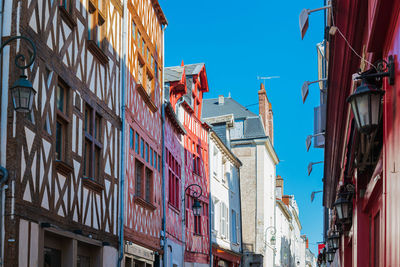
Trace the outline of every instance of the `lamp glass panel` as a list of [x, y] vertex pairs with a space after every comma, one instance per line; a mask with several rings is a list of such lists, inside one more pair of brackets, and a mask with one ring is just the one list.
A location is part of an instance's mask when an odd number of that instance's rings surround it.
[[200, 215], [200, 211], [201, 207], [200, 207], [193, 205], [193, 212], [194, 216], [199, 216]]
[[343, 202], [341, 203], [342, 209], [342, 213], [343, 219], [348, 219], [349, 217], [349, 206], [348, 202]]
[[334, 249], [338, 249], [339, 247], [339, 237], [334, 237], [332, 240], [332, 244]]
[[369, 113], [369, 96], [368, 94], [364, 94], [364, 95], [357, 96], [355, 99], [358, 110], [359, 116], [359, 120], [360, 126], [361, 128], [368, 124], [370, 122]]
[[18, 90], [20, 90], [20, 98], [21, 108], [25, 108], [28, 109], [29, 107], [30, 100], [31, 94], [31, 90], [28, 88], [22, 87]]
[[360, 122], [359, 115], [357, 111], [357, 107], [355, 99], [354, 98], [351, 102], [351, 106], [354, 116], [355, 119], [358, 127], [360, 128]]
[[379, 94], [372, 94], [371, 97], [371, 125], [378, 125], [380, 116], [381, 97], [381, 95]]
[[339, 220], [343, 219], [342, 207], [341, 204], [339, 204], [334, 207], [336, 207], [337, 215]]

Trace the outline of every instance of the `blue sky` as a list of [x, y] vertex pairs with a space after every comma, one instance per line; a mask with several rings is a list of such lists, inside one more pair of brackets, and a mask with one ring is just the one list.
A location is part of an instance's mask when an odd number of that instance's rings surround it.
[[[266, 82], [267, 95], [272, 104], [274, 115], [275, 148], [281, 161], [277, 167], [277, 173], [283, 177], [285, 182], [284, 188], [285, 194], [294, 194], [300, 210], [300, 218], [303, 228], [301, 232], [309, 237], [310, 247], [315, 254], [317, 250], [317, 242], [322, 241], [322, 225], [323, 219], [322, 194], [317, 194], [313, 203], [310, 202], [310, 195], [313, 190], [322, 190], [323, 164], [314, 165], [312, 174], [307, 177], [307, 166], [310, 161], [323, 161], [323, 149], [312, 148], [306, 153], [305, 137], [313, 132], [313, 108], [319, 105], [319, 91], [316, 84], [310, 86], [310, 93], [304, 105], [301, 99], [301, 87], [303, 82], [317, 80], [317, 55], [316, 44], [323, 40], [323, 11], [312, 13], [310, 17], [310, 26], [303, 41], [300, 36], [298, 19], [300, 11], [304, 8], [314, 9], [323, 6], [323, 0], [283, 1], [266, 0], [242, 1], [212, 1], [208, 0], [196, 1], [173, 1], [159, 0], [169, 23], [165, 37], [165, 48], [166, 66], [180, 65], [182, 60], [187, 64], [205, 62], [210, 91], [203, 97], [214, 98], [221, 94], [228, 96], [230, 91], [232, 97], [244, 105], [257, 103], [260, 83], [256, 76], [280, 76], [280, 79], [271, 79]], [[250, 107], [253, 112], [258, 113], [258, 105]]]

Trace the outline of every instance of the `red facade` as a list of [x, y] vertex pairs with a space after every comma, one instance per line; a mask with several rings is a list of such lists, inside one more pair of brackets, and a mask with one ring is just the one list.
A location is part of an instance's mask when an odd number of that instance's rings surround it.
[[183, 100], [178, 111], [186, 133], [182, 141], [184, 148], [184, 177], [185, 175], [184, 189], [193, 184], [201, 185], [202, 191], [202, 195], [199, 199], [203, 208], [201, 216], [193, 216], [192, 206], [194, 199], [191, 195], [190, 189], [186, 191], [185, 200], [185, 253], [184, 257], [186, 262], [192, 262], [208, 264], [210, 261], [209, 216], [209, 175], [208, 171], [209, 167], [208, 156], [208, 126], [200, 121], [201, 114], [202, 100], [204, 92], [208, 92], [208, 86], [205, 68], [205, 64], [182, 65], [182, 78], [178, 81], [170, 82], [170, 100], [173, 108], [183, 96]]
[[[355, 186], [352, 223], [348, 225], [341, 237], [340, 249], [335, 253], [342, 266], [400, 266], [400, 210], [398, 206], [400, 199], [400, 185], [398, 177], [400, 160], [400, 128], [398, 99], [400, 95], [399, 55], [400, 51], [400, 2], [372, 0], [366, 1], [354, 1], [342, 0], [335, 3], [333, 10], [335, 24], [355, 50], [368, 61], [374, 63], [382, 58], [387, 61], [390, 55], [394, 55], [395, 65], [395, 84], [390, 86], [387, 78], [383, 78], [382, 88], [385, 92], [383, 99], [383, 117], [377, 130], [369, 137], [359, 133], [356, 127], [346, 99], [360, 85], [352, 80], [352, 74], [357, 72], [360, 67], [363, 72], [373, 67], [354, 54], [348, 46], [342, 36], [338, 34], [330, 37], [328, 53], [329, 58], [327, 122], [325, 151], [324, 190], [324, 205], [331, 208], [341, 185], [350, 182]], [[335, 216], [331, 216], [331, 226], [335, 221]]]
[[168, 104], [165, 109], [166, 118], [164, 126], [164, 130], [165, 134], [164, 138], [165, 142], [165, 162], [164, 168], [165, 176], [166, 198], [166, 237], [182, 245], [183, 240], [182, 236], [183, 232], [182, 223], [184, 208], [181, 201], [184, 189], [182, 185], [183, 178], [182, 173], [184, 163], [182, 157], [183, 148], [181, 144], [181, 138], [185, 133], [174, 112], [171, 106]]

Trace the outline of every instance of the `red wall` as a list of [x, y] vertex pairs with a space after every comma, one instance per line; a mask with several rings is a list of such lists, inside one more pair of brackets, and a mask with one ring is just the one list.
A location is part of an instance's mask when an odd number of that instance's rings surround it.
[[384, 177], [383, 191], [384, 221], [382, 225], [385, 229], [382, 235], [384, 239], [382, 243], [382, 247], [385, 259], [381, 261], [381, 266], [400, 266], [400, 205], [399, 207], [400, 199], [400, 145], [400, 105], [399, 101], [400, 91], [400, 63], [399, 59], [400, 53], [400, 22], [398, 8], [397, 6], [393, 11], [398, 11], [392, 14], [396, 20], [393, 20], [390, 29], [393, 33], [388, 35], [387, 42], [387, 47], [385, 50], [385, 58], [389, 55], [394, 55], [395, 59], [395, 84], [391, 86], [387, 84], [387, 78], [384, 85], [386, 92], [384, 98]]

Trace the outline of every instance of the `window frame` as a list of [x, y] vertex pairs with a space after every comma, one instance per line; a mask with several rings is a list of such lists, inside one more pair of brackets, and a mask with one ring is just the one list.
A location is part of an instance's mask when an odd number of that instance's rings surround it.
[[[61, 81], [59, 81], [56, 88], [56, 99], [55, 103], [56, 117], [55, 127], [54, 131], [55, 135], [55, 159], [58, 161], [66, 162], [69, 154], [68, 136], [70, 123], [71, 109], [70, 105], [71, 101], [70, 100], [71, 90], [66, 84]], [[58, 137], [57, 124], [60, 124], [61, 128], [61, 142], [60, 147], [61, 151], [61, 155], [58, 155]], [[61, 87], [63, 90], [62, 94], [63, 98], [62, 104], [63, 106], [63, 110], [59, 109], [58, 103], [58, 91]]]
[[[102, 130], [103, 118], [99, 112], [88, 103], [85, 103], [84, 112], [84, 156], [83, 154], [84, 162], [84, 168], [83, 177], [85, 177], [98, 182], [98, 183], [102, 183], [102, 151], [103, 147], [102, 142], [103, 135], [102, 134]], [[96, 130], [96, 122], [99, 118], [99, 123], [97, 133]], [[87, 154], [87, 143], [90, 143], [89, 154]], [[90, 170], [86, 170], [87, 167]], [[98, 136], [95, 134], [98, 133]], [[86, 118], [89, 117], [89, 119]], [[86, 161], [89, 160], [89, 162]]]
[[167, 158], [166, 159], [168, 175], [168, 182], [169, 190], [168, 203], [177, 210], [180, 211], [180, 194], [181, 188], [180, 190], [181, 178], [181, 166], [171, 152], [167, 149], [166, 150], [166, 154]]

